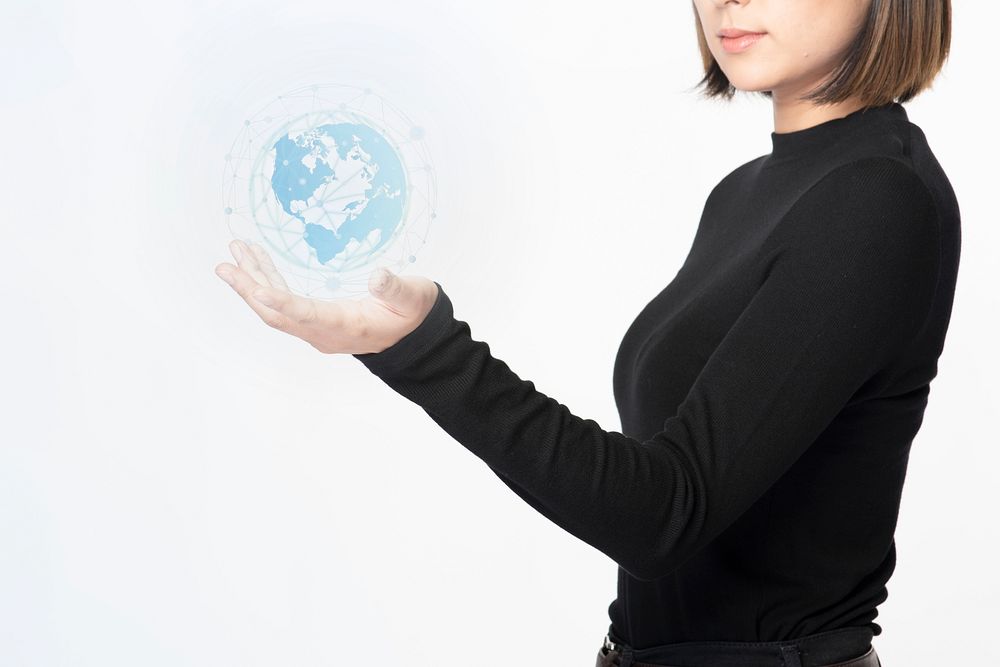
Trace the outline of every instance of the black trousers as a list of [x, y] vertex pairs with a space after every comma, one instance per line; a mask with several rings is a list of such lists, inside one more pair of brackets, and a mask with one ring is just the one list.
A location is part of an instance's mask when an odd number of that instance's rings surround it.
[[598, 653], [596, 667], [881, 667], [880, 659], [870, 642], [871, 632], [868, 628], [845, 628], [801, 637], [793, 640], [766, 642], [688, 642], [636, 649], [619, 641], [609, 633]]

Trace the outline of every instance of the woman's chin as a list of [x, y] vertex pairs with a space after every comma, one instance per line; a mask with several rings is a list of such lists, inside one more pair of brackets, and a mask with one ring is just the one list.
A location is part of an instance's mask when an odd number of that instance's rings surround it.
[[773, 81], [761, 81], [763, 80], [747, 77], [731, 77], [727, 75], [730, 83], [738, 90], [744, 92], [766, 92], [773, 90]]

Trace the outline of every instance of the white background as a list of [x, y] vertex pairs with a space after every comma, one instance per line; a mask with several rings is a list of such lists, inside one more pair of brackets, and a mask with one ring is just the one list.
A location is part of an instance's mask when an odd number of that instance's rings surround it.
[[[476, 337], [539, 389], [611, 431], [620, 428], [611, 392], [613, 354], [632, 317], [675, 275], [689, 248], [706, 195], [729, 170], [770, 150], [771, 103], [745, 94], [730, 104], [700, 100], [691, 90], [701, 75], [692, 8], [685, 2], [576, 3], [563, 0], [301, 2], [5, 2], [0, 17], [0, 186], [2, 193], [0, 372], [0, 665], [591, 665], [608, 625], [607, 606], [615, 598], [615, 562], [543, 518], [506, 488], [486, 466], [348, 355], [328, 356], [264, 324], [212, 271], [229, 258], [222, 206], [223, 158], [247, 114], [288, 89], [314, 83], [369, 85], [425, 128], [438, 182], [438, 219], [413, 271], [440, 281]], [[897, 533], [898, 564], [876, 621], [885, 629], [874, 642], [886, 666], [979, 663], [1000, 658], [994, 639], [997, 616], [997, 390], [996, 132], [993, 40], [985, 34], [1000, 17], [994, 4], [956, 2], [952, 57], [933, 89], [906, 105], [951, 179], [963, 213], [962, 265], [950, 331], [922, 428], [913, 445]]]

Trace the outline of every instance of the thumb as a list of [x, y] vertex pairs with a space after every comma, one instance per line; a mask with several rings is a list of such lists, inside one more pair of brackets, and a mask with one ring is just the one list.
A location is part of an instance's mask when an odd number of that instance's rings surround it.
[[397, 310], [406, 310], [413, 300], [413, 291], [405, 280], [383, 267], [373, 272], [369, 280], [369, 290], [376, 298]]

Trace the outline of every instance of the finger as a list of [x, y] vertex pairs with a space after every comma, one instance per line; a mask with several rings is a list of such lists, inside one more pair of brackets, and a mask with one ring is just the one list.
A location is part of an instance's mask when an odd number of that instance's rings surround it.
[[226, 282], [232, 286], [233, 274], [238, 268], [232, 264], [226, 263], [221, 263], [215, 267], [215, 273]]
[[266, 250], [261, 246], [255, 243], [251, 243], [250, 248], [257, 259], [260, 270], [266, 277], [270, 285], [275, 288], [287, 290], [287, 284], [281, 275], [277, 270], [272, 260]]
[[372, 272], [369, 278], [369, 291], [388, 308], [398, 314], [413, 312], [417, 306], [417, 302], [420, 295], [415, 288], [412, 280], [405, 280], [387, 268], [383, 267]]
[[258, 266], [256, 257], [250, 250], [246, 243], [238, 239], [234, 239], [230, 244], [230, 249], [240, 268], [253, 278], [259, 284], [266, 285], [270, 284], [266, 277], [260, 270]]
[[263, 288], [247, 273], [239, 267], [234, 266], [224, 263], [216, 267], [216, 273], [226, 281], [246, 302], [263, 321], [270, 326], [292, 333], [295, 323], [287, 316], [269, 307], [256, 299], [252, 294], [259, 289], [268, 289], [272, 290], [275, 288]]
[[296, 295], [287, 290], [271, 287], [262, 287], [258, 286], [252, 291], [251, 296], [254, 300], [283, 315], [290, 321], [302, 325], [306, 325], [315, 322], [317, 318], [317, 308], [314, 300]]

